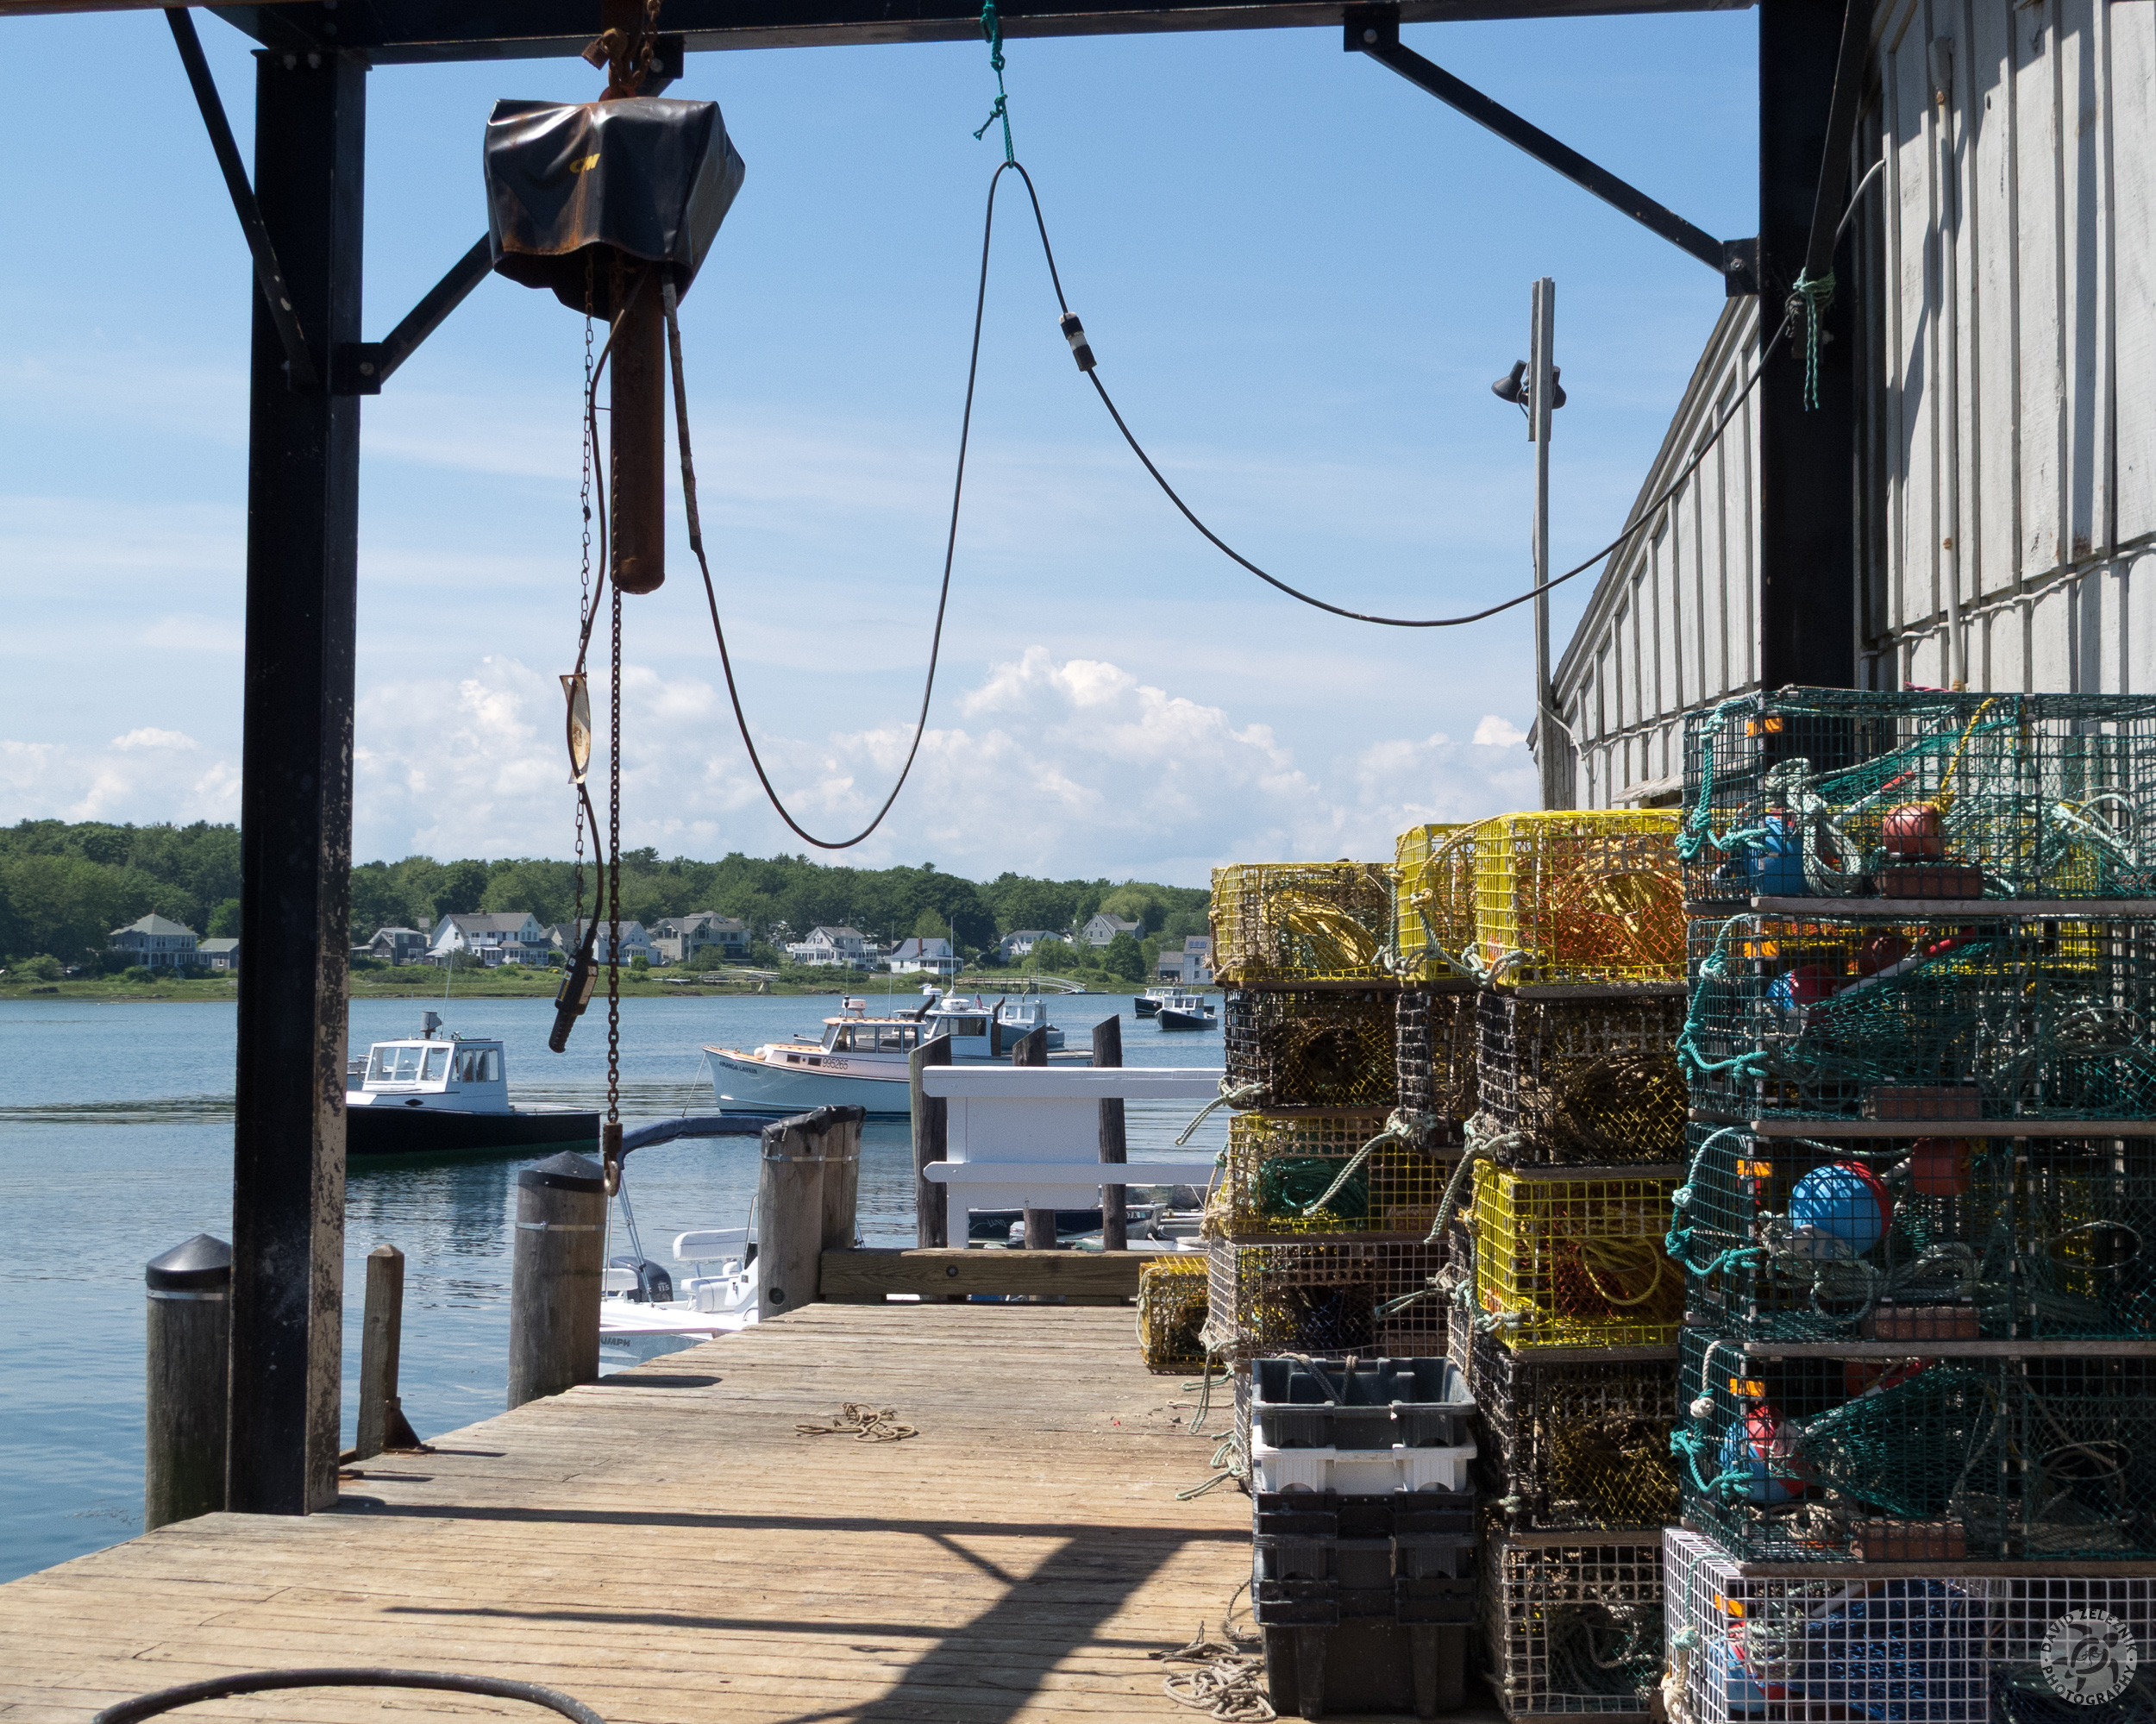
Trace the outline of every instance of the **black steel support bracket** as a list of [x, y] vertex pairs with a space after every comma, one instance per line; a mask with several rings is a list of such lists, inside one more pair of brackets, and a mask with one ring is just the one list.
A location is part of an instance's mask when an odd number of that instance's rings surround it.
[[264, 300], [285, 351], [290, 386], [303, 392], [314, 391], [320, 385], [317, 369], [292, 305], [288, 290], [189, 11], [183, 6], [167, 9], [166, 15], [253, 258]]
[[1399, 6], [1395, 4], [1350, 5], [1344, 11], [1344, 49], [1363, 53], [1500, 136], [1715, 271], [1731, 297], [1756, 291], [1756, 270], [1748, 267], [1744, 242], [1720, 241], [1401, 42]]
[[1803, 269], [1806, 279], [1818, 280], [1832, 269], [1837, 231], [1843, 214], [1843, 194], [1848, 182], [1849, 157], [1865, 79], [1875, 0], [1847, 0]]
[[342, 343], [335, 349], [331, 370], [331, 392], [340, 396], [379, 395], [383, 383], [492, 272], [491, 239], [483, 235], [382, 342]]

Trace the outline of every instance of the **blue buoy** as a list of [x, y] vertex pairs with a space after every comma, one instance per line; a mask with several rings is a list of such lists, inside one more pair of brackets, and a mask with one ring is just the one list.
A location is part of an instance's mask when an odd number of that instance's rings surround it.
[[1839, 1163], [1815, 1168], [1795, 1182], [1789, 1199], [1789, 1219], [1794, 1226], [1841, 1241], [1858, 1257], [1868, 1251], [1883, 1240], [1892, 1218], [1892, 1199], [1873, 1173], [1852, 1163]]
[[1784, 815], [1768, 815], [1762, 823], [1765, 830], [1750, 859], [1753, 893], [1764, 896], [1790, 896], [1810, 895], [1804, 875], [1802, 834]]

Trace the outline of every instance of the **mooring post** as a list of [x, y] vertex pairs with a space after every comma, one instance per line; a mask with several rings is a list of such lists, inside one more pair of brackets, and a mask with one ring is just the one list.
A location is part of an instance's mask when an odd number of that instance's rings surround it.
[[916, 1176], [917, 1244], [922, 1249], [943, 1247], [948, 1244], [948, 1211], [945, 1187], [928, 1180], [925, 1169], [930, 1163], [948, 1159], [948, 1100], [924, 1094], [924, 1072], [928, 1067], [950, 1064], [951, 1050], [949, 1037], [940, 1036], [913, 1050], [909, 1060], [912, 1154]]
[[147, 1265], [146, 1433], [144, 1531], [225, 1508], [231, 1264], [229, 1244], [200, 1233]]
[[859, 1113], [859, 1109], [819, 1108], [811, 1113], [776, 1121], [762, 1128], [759, 1188], [756, 1201], [760, 1315], [763, 1321], [813, 1301], [817, 1295], [824, 1238], [824, 1140], [830, 1115]]
[[[1127, 1161], [1124, 1100], [1112, 1097], [1099, 1102], [1099, 1154], [1103, 1164], [1122, 1164]], [[1101, 1191], [1103, 1250], [1127, 1251], [1127, 1188], [1104, 1185]], [[1121, 1068], [1120, 1012], [1097, 1024], [1093, 1030], [1092, 1065], [1096, 1068]]]
[[367, 1257], [355, 1445], [345, 1458], [360, 1461], [380, 1453], [386, 1448], [417, 1448], [418, 1441], [401, 1412], [398, 1383], [404, 1255], [392, 1244], [376, 1246]]
[[861, 1131], [867, 1110], [856, 1106], [840, 1106], [818, 1110], [831, 1117], [823, 1136], [822, 1216], [821, 1250], [851, 1250], [857, 1243], [858, 1200]]
[[[1056, 1213], [1052, 1209], [1025, 1208], [1023, 1212], [1024, 1244], [1026, 1250], [1053, 1250], [1057, 1247]], [[1048, 1064], [1046, 1030], [1044, 1025], [1028, 1032], [1012, 1045], [1012, 1063], [1014, 1067], [1044, 1067]]]
[[605, 1198], [600, 1166], [591, 1159], [565, 1151], [518, 1174], [512, 1273], [508, 1400], [510, 1408], [597, 1380]]

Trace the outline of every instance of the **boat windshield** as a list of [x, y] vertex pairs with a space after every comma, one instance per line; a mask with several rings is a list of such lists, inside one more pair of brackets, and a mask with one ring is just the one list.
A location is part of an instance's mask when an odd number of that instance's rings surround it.
[[448, 1073], [451, 1050], [447, 1046], [428, 1049], [423, 1072], [423, 1081], [438, 1082], [445, 1079]]
[[499, 1082], [501, 1075], [501, 1056], [499, 1049], [484, 1048], [465, 1048], [458, 1050], [456, 1065], [458, 1080], [461, 1083]]
[[919, 1025], [883, 1022], [834, 1020], [828, 1023], [823, 1046], [826, 1051], [909, 1050], [918, 1043]]
[[389, 1044], [379, 1044], [373, 1049], [367, 1078], [368, 1082], [407, 1082], [418, 1081], [424, 1049], [417, 1046]]

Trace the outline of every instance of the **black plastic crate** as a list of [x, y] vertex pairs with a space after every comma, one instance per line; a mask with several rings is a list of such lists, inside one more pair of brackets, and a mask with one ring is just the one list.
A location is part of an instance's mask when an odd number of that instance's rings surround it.
[[1473, 1533], [1426, 1534], [1404, 1538], [1344, 1538], [1258, 1533], [1255, 1537], [1254, 1579], [1260, 1583], [1324, 1582], [1342, 1590], [1360, 1593], [1391, 1587], [1395, 1580], [1471, 1580], [1476, 1571], [1477, 1540]]
[[1390, 1109], [1396, 1103], [1395, 992], [1389, 988], [1341, 990], [1232, 990], [1227, 993], [1224, 1029], [1225, 1080], [1231, 1088], [1255, 1085], [1256, 1094], [1237, 1105], [1262, 1111], [1296, 1107]]
[[1393, 1578], [1383, 1585], [1351, 1588], [1332, 1580], [1252, 1578], [1252, 1616], [1259, 1626], [1328, 1627], [1362, 1619], [1422, 1625], [1464, 1626], [1475, 1622], [1477, 1587], [1470, 1552], [1467, 1573], [1458, 1577]]
[[1412, 1447], [1458, 1446], [1465, 1442], [1475, 1408], [1463, 1374], [1445, 1358], [1430, 1358], [1339, 1359], [1259, 1358], [1253, 1366], [1253, 1414], [1259, 1440], [1275, 1448], [1382, 1449], [1399, 1445]]
[[1370, 1495], [1305, 1491], [1257, 1493], [1254, 1501], [1254, 1524], [1257, 1533], [1353, 1539], [1417, 1539], [1426, 1537], [1474, 1537], [1476, 1499], [1472, 1491], [1443, 1492], [1426, 1490]]

